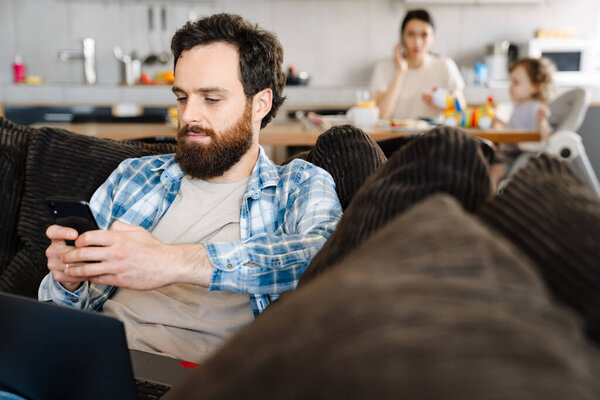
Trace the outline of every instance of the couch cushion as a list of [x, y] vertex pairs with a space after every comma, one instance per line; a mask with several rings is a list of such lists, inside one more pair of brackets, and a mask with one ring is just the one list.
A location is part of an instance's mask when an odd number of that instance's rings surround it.
[[25, 163], [30, 134], [35, 129], [18, 125], [0, 117], [0, 224], [0, 272], [12, 258], [19, 247], [20, 243], [19, 237], [15, 233], [25, 180]]
[[331, 128], [319, 136], [313, 148], [306, 156], [306, 160], [328, 171], [332, 176], [336, 184], [336, 191], [343, 209], [347, 207], [354, 195], [370, 175], [387, 160], [380, 147], [363, 130], [351, 125], [339, 125]]
[[594, 195], [572, 167], [564, 162], [545, 154], [531, 160], [513, 176], [502, 192], [480, 210], [479, 215], [483, 221], [506, 237], [534, 262], [556, 299], [578, 311], [585, 319], [589, 335], [600, 344], [600, 199]]
[[489, 176], [489, 168], [481, 147], [481, 140], [454, 128], [439, 127], [417, 137], [394, 153], [388, 161], [370, 176], [355, 195], [350, 205], [345, 211], [336, 228], [321, 250], [317, 254], [299, 281], [300, 286], [337, 262], [369, 236], [399, 213], [427, 196], [440, 192], [448, 193], [457, 198], [465, 209], [472, 212], [478, 209], [491, 195], [492, 191]]
[[294, 159], [302, 159], [308, 161], [330, 173], [336, 185], [336, 192], [344, 211], [358, 190], [369, 176], [387, 160], [383, 152], [376, 142], [360, 129], [351, 125], [339, 125], [331, 128], [321, 134], [312, 149], [293, 154], [284, 164], [288, 163]]
[[23, 196], [16, 232], [23, 245], [4, 269], [0, 277], [0, 290], [30, 296], [36, 296], [40, 281], [47, 272], [45, 250], [49, 244], [44, 232], [52, 222], [45, 200], [48, 196], [65, 197], [73, 197], [88, 200], [97, 188], [123, 159], [174, 151], [174, 146], [170, 144], [149, 144], [134, 142], [122, 142], [85, 136], [54, 128], [44, 127], [34, 131], [31, 137], [28, 150], [25, 171], [26, 176]]
[[173, 398], [232, 399], [282, 398], [289, 399], [490, 399], [599, 399], [598, 354], [583, 337], [578, 318], [549, 299], [543, 283], [528, 260], [508, 242], [466, 213], [455, 199], [446, 195], [436, 195], [422, 201], [398, 216], [374, 234], [340, 263], [273, 305], [226, 344], [184, 386], [172, 393]]

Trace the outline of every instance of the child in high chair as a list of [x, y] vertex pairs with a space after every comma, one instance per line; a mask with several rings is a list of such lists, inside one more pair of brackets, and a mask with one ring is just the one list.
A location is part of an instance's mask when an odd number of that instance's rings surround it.
[[[551, 92], [553, 88], [552, 75], [555, 70], [554, 64], [549, 60], [545, 58], [536, 59], [532, 58], [521, 58], [512, 63], [509, 69], [510, 89], [510, 95], [515, 104], [514, 111], [508, 123], [497, 120], [493, 123], [495, 127], [529, 130], [536, 130], [540, 132], [542, 142], [546, 140], [552, 131], [549, 123], [550, 111], [547, 106]], [[496, 159], [490, 170], [491, 179], [495, 186], [500, 180], [504, 178], [518, 156], [525, 150], [529, 150], [527, 142], [522, 144], [501, 144], [496, 154]]]

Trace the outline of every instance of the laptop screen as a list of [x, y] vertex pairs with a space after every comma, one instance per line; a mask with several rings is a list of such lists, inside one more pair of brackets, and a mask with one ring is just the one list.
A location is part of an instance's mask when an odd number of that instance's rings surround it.
[[50, 303], [41, 303], [35, 300], [0, 293], [0, 389], [33, 399], [135, 399], [136, 395], [131, 363], [124, 332], [123, 324], [118, 320], [95, 313], [71, 309]]

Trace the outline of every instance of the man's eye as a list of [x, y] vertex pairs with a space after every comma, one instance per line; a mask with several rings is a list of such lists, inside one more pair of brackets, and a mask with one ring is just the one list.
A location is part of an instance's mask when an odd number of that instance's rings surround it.
[[187, 101], [187, 97], [179, 97], [175, 100], [178, 101], [176, 102], [183, 103]]
[[206, 101], [210, 104], [215, 104], [219, 102], [221, 100], [219, 99], [209, 98], [205, 98]]

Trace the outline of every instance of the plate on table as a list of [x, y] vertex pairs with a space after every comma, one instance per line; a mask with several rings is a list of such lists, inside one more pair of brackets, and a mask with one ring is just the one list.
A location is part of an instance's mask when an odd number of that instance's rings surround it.
[[392, 119], [388, 121], [389, 130], [401, 132], [412, 131], [421, 131], [429, 129], [433, 126], [426, 121], [418, 119]]

